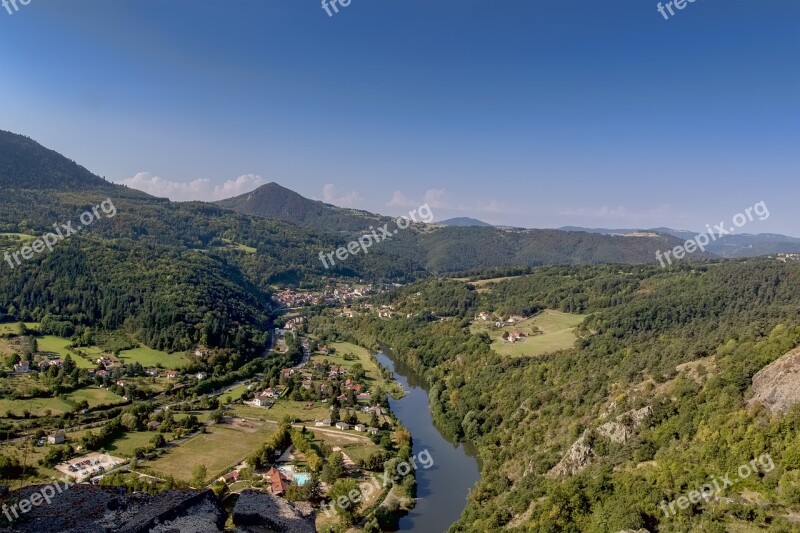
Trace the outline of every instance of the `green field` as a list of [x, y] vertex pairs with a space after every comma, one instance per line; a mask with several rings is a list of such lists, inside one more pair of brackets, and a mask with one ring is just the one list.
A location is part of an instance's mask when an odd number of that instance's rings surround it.
[[[159, 432], [153, 431], [144, 431], [142, 432], [130, 432], [119, 438], [114, 440], [112, 444], [106, 448], [106, 451], [112, 455], [124, 457], [133, 457], [134, 451], [138, 448], [143, 448], [151, 445], [152, 438]], [[164, 435], [168, 442], [171, 438], [171, 434]]]
[[[552, 310], [546, 310], [541, 313], [514, 325], [509, 325], [498, 329], [490, 325], [478, 324], [473, 324], [472, 332], [487, 331], [492, 339], [492, 349], [500, 355], [515, 356], [536, 356], [572, 347], [577, 339], [574, 328], [583, 321], [584, 316]], [[529, 336], [537, 328], [544, 333], [527, 337], [513, 344], [504, 342], [501, 338], [503, 332], [520, 331]]]
[[[182, 353], [169, 354], [165, 352], [151, 349], [145, 346], [141, 346], [137, 348], [120, 352], [119, 360], [127, 364], [138, 362], [147, 368], [160, 364], [166, 368], [179, 368], [188, 364], [190, 360]], [[63, 358], [71, 351], [67, 348], [72, 342], [68, 339], [51, 335], [47, 335], [37, 338], [38, 347], [40, 352], [49, 352], [57, 354]], [[95, 359], [105, 352], [97, 346], [76, 348], [88, 355], [90, 359]], [[94, 362], [83, 358], [72, 352], [71, 354], [79, 368], [95, 368]], [[4, 324], [0, 326], [16, 332], [16, 324]], [[29, 327], [38, 327], [37, 323], [30, 323]], [[4, 332], [0, 328], [0, 333]]]
[[[0, 323], [0, 334], [6, 334], [10, 333], [17, 334], [18, 332], [18, 322], [12, 323]], [[26, 322], [25, 325], [28, 329], [32, 329], [36, 330], [40, 327], [40, 323], [30, 322]]]
[[46, 416], [49, 409], [51, 415], [62, 415], [66, 412], [72, 411], [75, 408], [59, 398], [34, 398], [32, 399], [18, 400], [0, 399], [0, 417], [5, 417], [7, 412], [11, 412], [16, 416], [22, 416], [26, 410], [33, 416]]
[[257, 249], [243, 244], [237, 243], [229, 239], [224, 239], [223, 237], [222, 241], [226, 243], [230, 247], [237, 249], [244, 252], [253, 254], [257, 252]]
[[74, 410], [74, 405], [70, 401], [76, 404], [86, 399], [90, 408], [105, 405], [123, 403], [122, 398], [107, 390], [94, 387], [88, 387], [69, 393], [63, 398], [59, 397], [51, 398], [38, 398], [14, 400], [10, 399], [0, 399], [0, 417], [4, 417], [8, 410], [20, 417], [26, 409], [34, 416], [47, 416], [46, 410], [50, 410], [51, 414], [57, 416]]
[[38, 350], [41, 352], [48, 352], [57, 354], [63, 359], [68, 353], [79, 368], [86, 368], [88, 369], [95, 368], [96, 365], [92, 362], [71, 352], [68, 347], [71, 343], [70, 339], [49, 335], [37, 338]]
[[243, 393], [248, 392], [248, 384], [244, 384], [236, 387], [220, 395], [220, 401], [224, 401], [225, 398], [229, 396], [231, 399], [231, 401], [235, 401], [239, 399]]
[[166, 368], [174, 369], [187, 365], [189, 361], [184, 354], [180, 353], [167, 354], [166, 352], [154, 350], [145, 346], [141, 346], [137, 348], [120, 352], [119, 359], [126, 364], [137, 362], [146, 367], [152, 367], [159, 364]]
[[502, 277], [486, 279], [474, 281], [469, 281], [470, 284], [476, 287], [477, 292], [481, 293], [491, 290], [491, 285], [515, 278], [516, 276], [510, 276], [508, 277]]
[[232, 410], [236, 415], [247, 418], [277, 422], [282, 420], [286, 416], [299, 420], [301, 422], [307, 422], [330, 417], [329, 403], [314, 402], [313, 407], [305, 407], [305, 402], [294, 401], [281, 399], [271, 408], [258, 407], [247, 405], [235, 405]]
[[178, 479], [190, 481], [194, 466], [201, 464], [206, 466], [209, 477], [207, 482], [218, 477], [244, 459], [259, 447], [275, 430], [276, 426], [272, 424], [265, 424], [256, 431], [248, 432], [221, 425], [210, 426], [207, 433], [202, 433], [175, 447], [167, 449], [164, 455], [151, 462], [149, 461], [143, 464], [160, 474], [171, 475]]
[[71, 400], [77, 402], [84, 400], [88, 402], [90, 408], [102, 405], [107, 405], [111, 404], [124, 403], [124, 400], [119, 396], [106, 389], [102, 389], [98, 387], [91, 386], [83, 388], [68, 394], [67, 397]]

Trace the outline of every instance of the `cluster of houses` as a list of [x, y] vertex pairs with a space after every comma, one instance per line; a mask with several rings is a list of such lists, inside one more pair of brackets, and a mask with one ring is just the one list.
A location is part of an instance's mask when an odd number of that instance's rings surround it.
[[[298, 472], [294, 463], [297, 458], [293, 455], [297, 452], [291, 445], [280, 457], [277, 461], [277, 466], [272, 466], [266, 473], [262, 474], [262, 479], [267, 485], [268, 490], [274, 495], [279, 496], [283, 496], [288, 488], [291, 484], [303, 485], [308, 482], [310, 477], [308, 473], [302, 472]], [[227, 484], [235, 483], [240, 480], [241, 475], [239, 470], [234, 470], [222, 476], [218, 480]]]
[[28, 373], [32, 371], [34, 367], [38, 368], [41, 371], [45, 371], [54, 366], [54, 367], [61, 368], [64, 364], [64, 360], [54, 354], [49, 354], [37, 362], [31, 363], [26, 360], [21, 361], [13, 366], [14, 373]]
[[379, 429], [374, 427], [369, 427], [363, 424], [357, 424], [353, 425], [346, 422], [340, 421], [335, 423], [335, 425], [331, 419], [323, 419], [319, 420], [314, 420], [314, 427], [329, 427], [333, 425], [338, 429], [345, 431], [352, 430], [359, 432], [365, 432], [375, 436], [379, 433]]
[[778, 253], [774, 258], [782, 262], [795, 261], [800, 261], [800, 253]]
[[507, 325], [512, 325], [516, 324], [525, 320], [523, 316], [513, 315], [504, 321], [502, 318], [484, 311], [482, 311], [475, 316], [475, 320], [485, 322], [489, 322], [494, 321], [495, 327], [503, 327]]
[[253, 405], [259, 407], [271, 407], [277, 399], [279, 399], [285, 391], [285, 387], [279, 386], [266, 388], [263, 392], [256, 394], [252, 402]]
[[360, 288], [355, 288], [352, 284], [340, 282], [334, 282], [323, 291], [302, 291], [287, 289], [274, 294], [274, 299], [284, 307], [289, 309], [311, 305], [326, 304], [334, 304], [349, 303], [356, 299], [375, 293], [376, 289], [372, 285], [368, 285]]
[[508, 343], [514, 343], [522, 340], [525, 336], [524, 332], [517, 331], [513, 331], [509, 332], [505, 331], [501, 336], [504, 341]]

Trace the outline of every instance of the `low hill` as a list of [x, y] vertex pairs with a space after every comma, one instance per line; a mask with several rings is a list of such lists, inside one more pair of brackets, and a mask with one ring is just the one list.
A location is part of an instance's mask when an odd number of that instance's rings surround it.
[[440, 221], [439, 224], [447, 226], [474, 226], [485, 227], [492, 226], [491, 224], [484, 222], [480, 220], [468, 217], [457, 217], [453, 218]]
[[[426, 254], [426, 266], [429, 271], [439, 273], [463, 271], [487, 267], [524, 265], [531, 266], [558, 264], [594, 264], [610, 262], [629, 263], [641, 263], [654, 262], [656, 250], [667, 250], [682, 243], [672, 236], [664, 235], [634, 237], [616, 236], [554, 230], [519, 230], [490, 227], [446, 227], [420, 235], [421, 248]], [[694, 257], [704, 257], [701, 253]]]

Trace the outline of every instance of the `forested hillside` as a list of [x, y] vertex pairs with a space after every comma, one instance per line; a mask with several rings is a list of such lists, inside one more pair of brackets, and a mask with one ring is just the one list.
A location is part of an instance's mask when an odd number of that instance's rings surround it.
[[113, 191], [118, 195], [127, 195], [133, 197], [150, 197], [145, 193], [113, 184], [93, 174], [85, 168], [57, 153], [42, 146], [30, 138], [6, 131], [0, 130], [0, 189], [27, 189], [67, 191], [85, 191], [89, 190], [106, 191]]
[[366, 231], [371, 225], [378, 226], [390, 220], [389, 218], [358, 210], [341, 208], [318, 201], [310, 200], [291, 190], [274, 183], [269, 183], [243, 195], [215, 202], [215, 204], [242, 214], [259, 216], [323, 230], [351, 232]]
[[[373, 313], [350, 319], [323, 315], [312, 320], [312, 329], [333, 338], [339, 335], [372, 347], [385, 341], [398, 356], [425, 374], [431, 385], [431, 406], [441, 428], [454, 436], [473, 440], [479, 447], [483, 464], [482, 478], [461, 521], [454, 525], [452, 531], [560, 531], [603, 532], [645, 528], [651, 531], [720, 531], [794, 531], [788, 517], [800, 510], [800, 406], [779, 417], [747, 404], [753, 374], [800, 344], [800, 265], [767, 260], [746, 260], [667, 269], [625, 266], [545, 267], [528, 274], [477, 288], [458, 280], [419, 283], [379, 298], [401, 312], [417, 310], [413, 318], [378, 319]], [[471, 334], [470, 325], [478, 311], [528, 314], [545, 308], [586, 313], [573, 348], [537, 357], [505, 357], [491, 351], [488, 336]], [[723, 476], [768, 453], [776, 465], [719, 492], [715, 497], [666, 514], [661, 505], [701, 487], [713, 477]], [[643, 418], [634, 423], [634, 411]]]
[[671, 238], [625, 238], [550, 230], [512, 231], [488, 227], [439, 227], [416, 224], [371, 247], [369, 253], [354, 254], [328, 271], [320, 260], [319, 253], [334, 251], [369, 230], [369, 226], [390, 219], [315, 202], [273, 184], [252, 193], [257, 201], [244, 210], [261, 213], [265, 205], [287, 216], [274, 215], [317, 227], [318, 229], [258, 216], [237, 213], [207, 202], [176, 203], [111, 183], [28, 138], [3, 131], [0, 135], [0, 253], [17, 253], [26, 242], [54, 229], [54, 224], [78, 223], [79, 215], [97, 208], [102, 201], [113, 202], [114, 216], [99, 216], [81, 232], [60, 243], [55, 251], [37, 254], [16, 268], [6, 260], [1, 265], [9, 271], [0, 279], [0, 313], [8, 320], [46, 320], [79, 332], [82, 327], [123, 328], [152, 347], [178, 351], [205, 340], [212, 346], [242, 349], [253, 339], [259, 340], [248, 352], [256, 352], [271, 318], [270, 293], [274, 284], [319, 286], [327, 282], [331, 275], [372, 281], [412, 281], [445, 272], [488, 266], [596, 263], [611, 260], [631, 263], [652, 262], [655, 249], [666, 249], [678, 242]]

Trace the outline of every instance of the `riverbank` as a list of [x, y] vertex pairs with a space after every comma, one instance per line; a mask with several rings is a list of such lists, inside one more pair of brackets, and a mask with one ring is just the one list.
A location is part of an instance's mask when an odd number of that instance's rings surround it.
[[391, 410], [404, 427], [411, 432], [413, 443], [413, 452], [418, 453], [422, 450], [429, 450], [435, 465], [427, 470], [417, 470], [417, 498], [415, 507], [399, 520], [399, 531], [411, 531], [421, 533], [442, 533], [458, 520], [466, 506], [469, 491], [481, 477], [476, 448], [469, 444], [460, 444], [446, 438], [436, 426], [431, 413], [427, 385], [423, 378], [406, 365], [390, 356], [390, 350], [384, 350], [388, 353], [378, 353], [375, 357], [381, 365], [389, 369], [406, 392], [402, 399], [389, 398]]

